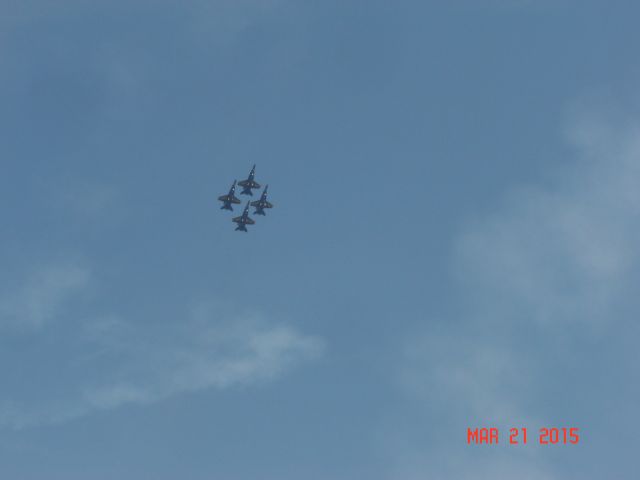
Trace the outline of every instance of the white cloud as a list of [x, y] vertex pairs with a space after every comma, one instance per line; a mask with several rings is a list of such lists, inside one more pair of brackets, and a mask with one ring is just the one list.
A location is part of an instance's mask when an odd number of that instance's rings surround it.
[[[20, 336], [18, 349], [15, 335], [0, 339], [3, 363], [0, 367], [0, 375], [4, 381], [0, 399], [0, 426], [17, 429], [46, 424], [57, 424], [100, 410], [111, 409], [133, 404], [142, 405], [159, 401], [172, 396], [209, 389], [223, 389], [241, 385], [252, 385], [273, 380], [301, 363], [318, 357], [323, 352], [323, 342], [320, 338], [303, 334], [281, 322], [273, 322], [257, 314], [227, 312], [220, 306], [200, 306], [181, 318], [156, 319], [152, 322], [125, 320], [115, 315], [92, 317], [74, 308], [74, 301], [93, 288], [90, 272], [78, 266], [46, 268], [34, 275], [26, 285], [0, 303], [3, 326], [13, 326]], [[17, 377], [15, 364], [21, 366]]]
[[[465, 456], [463, 452], [453, 455], [445, 451], [431, 452], [427, 462], [424, 455], [420, 458], [405, 459], [406, 463], [395, 471], [392, 478], [402, 480], [454, 480], [497, 479], [548, 480], [554, 480], [558, 478], [545, 467], [537, 464], [536, 461], [519, 452], [514, 455], [499, 451], [485, 450], [484, 455], [480, 455], [471, 463], [465, 460]], [[490, 449], [495, 447], [484, 447]]]
[[317, 357], [323, 351], [323, 343], [318, 337], [306, 336], [285, 325], [271, 324], [259, 319], [248, 320], [240, 316], [221, 326], [215, 316], [210, 317], [211, 325], [189, 322], [185, 327], [171, 328], [165, 340], [150, 342], [143, 339], [149, 332], [128, 332], [132, 337], [129, 344], [105, 352], [105, 360], [118, 364], [117, 358], [123, 355], [130, 359], [125, 363], [120, 363], [117, 369], [108, 376], [118, 379], [101, 379], [98, 385], [84, 388], [83, 399], [93, 408], [111, 408], [130, 403], [146, 404], [180, 393], [197, 391], [209, 388], [226, 388], [236, 385], [260, 382], [272, 379], [302, 361]]
[[582, 160], [557, 189], [530, 189], [518, 191], [508, 197], [508, 206], [497, 214], [466, 229], [458, 239], [456, 265], [458, 277], [477, 299], [483, 298], [483, 309], [498, 322], [505, 322], [505, 316], [526, 316], [528, 320], [546, 324], [549, 328], [570, 322], [587, 323], [591, 329], [611, 321], [610, 307], [617, 293], [638, 264], [637, 235], [640, 230], [640, 195], [637, 185], [640, 178], [640, 127], [628, 124], [623, 131], [611, 131], [607, 126], [591, 124], [574, 127], [574, 137]]
[[48, 322], [61, 315], [66, 302], [86, 288], [90, 279], [90, 272], [85, 268], [74, 263], [48, 266], [36, 270], [25, 283], [17, 288], [8, 288], [0, 297], [0, 327], [7, 329], [30, 330], [41, 328]]
[[523, 366], [512, 346], [504, 345], [488, 339], [486, 335], [474, 335], [470, 338], [459, 333], [441, 333], [430, 331], [411, 340], [404, 352], [404, 361], [407, 366], [402, 373], [403, 386], [412, 394], [422, 398], [435, 397], [437, 407], [456, 412], [457, 417], [463, 419], [461, 427], [468, 421], [481, 420], [483, 425], [491, 426], [515, 424], [520, 425], [530, 423], [531, 419], [526, 417], [519, 412], [515, 403], [517, 397], [516, 393], [523, 390], [525, 379], [520, 376]]
[[[396, 470], [392, 478], [560, 478], [554, 463], [531, 444], [525, 449], [479, 451], [469, 448], [462, 437], [468, 426], [492, 426], [509, 427], [521, 425], [538, 428], [555, 415], [551, 402], [559, 402], [548, 383], [558, 371], [566, 367], [558, 361], [586, 355], [583, 341], [597, 338], [607, 327], [632, 332], [627, 326], [639, 309], [630, 285], [635, 285], [640, 268], [638, 242], [640, 231], [640, 127], [635, 121], [611, 126], [584, 115], [568, 130], [579, 158], [569, 168], [559, 169], [550, 186], [522, 188], [509, 194], [499, 211], [466, 224], [455, 241], [453, 268], [460, 287], [457, 294], [467, 307], [464, 315], [447, 323], [437, 321], [407, 342], [400, 374], [407, 397], [424, 405], [439, 424], [431, 434], [443, 434], [454, 443], [428, 445], [426, 440], [407, 439], [396, 452]], [[588, 401], [578, 392], [592, 392], [592, 378], [586, 379], [576, 370], [563, 396], [576, 392], [575, 401]], [[615, 365], [632, 376], [637, 366]], [[460, 434], [451, 438], [451, 430]]]
[[79, 215], [86, 218], [99, 218], [104, 223], [105, 217], [117, 207], [120, 199], [120, 192], [114, 187], [86, 180], [74, 179], [63, 179], [54, 183], [49, 179], [54, 189], [49, 197], [54, 206]]
[[82, 15], [97, 15], [107, 12], [134, 15], [143, 12], [149, 13], [180, 12], [191, 16], [191, 20], [196, 23], [203, 22], [227, 35], [235, 34], [249, 25], [263, 14], [281, 5], [284, 0], [190, 0], [186, 1], [168, 0], [138, 0], [122, 1], [116, 0], [99, 4], [91, 0], [63, 0], [53, 3], [46, 3], [36, 0], [1, 0], [0, 5], [0, 24], [21, 26], [25, 23], [47, 19], [57, 20], [66, 18], [75, 19]]

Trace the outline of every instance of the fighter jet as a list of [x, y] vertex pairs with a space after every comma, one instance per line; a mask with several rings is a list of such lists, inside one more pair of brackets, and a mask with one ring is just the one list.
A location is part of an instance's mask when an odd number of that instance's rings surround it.
[[221, 209], [224, 209], [233, 211], [232, 204], [240, 204], [241, 202], [235, 195], [236, 181], [234, 180], [233, 184], [230, 189], [228, 194], [218, 197], [219, 201], [223, 202]]
[[249, 195], [252, 196], [252, 189], [260, 188], [260, 185], [254, 181], [255, 173], [255, 164], [249, 174], [248, 179], [238, 182], [239, 186], [243, 187], [241, 194]]
[[238, 224], [235, 230], [238, 231], [238, 230], [242, 231], [247, 232], [246, 225], [251, 225], [256, 222], [249, 217], [249, 212], [250, 202], [248, 201], [241, 216], [236, 217], [232, 219], [233, 222]]
[[266, 185], [262, 193], [260, 200], [255, 201], [251, 202], [251, 206], [255, 207], [254, 214], [265, 215], [264, 209], [268, 209], [273, 208], [273, 205], [267, 201], [267, 193], [268, 185]]

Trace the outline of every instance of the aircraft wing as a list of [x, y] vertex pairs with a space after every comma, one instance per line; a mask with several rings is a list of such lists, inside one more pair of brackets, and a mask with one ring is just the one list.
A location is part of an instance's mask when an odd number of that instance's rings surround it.
[[254, 189], [260, 188], [260, 184], [252, 180], [246, 179], [248, 180], [245, 180], [238, 182], [238, 185], [242, 187], [250, 187]]
[[246, 224], [251, 225], [255, 224], [255, 221], [248, 217], [247, 217], [245, 221]]

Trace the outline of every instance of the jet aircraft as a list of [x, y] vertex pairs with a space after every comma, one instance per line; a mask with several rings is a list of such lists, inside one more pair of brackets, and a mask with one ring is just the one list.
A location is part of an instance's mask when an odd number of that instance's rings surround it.
[[243, 187], [241, 194], [253, 196], [252, 189], [260, 188], [260, 184], [254, 181], [255, 174], [255, 170], [256, 166], [254, 165], [249, 174], [248, 179], [238, 182], [239, 186]]
[[240, 204], [241, 202], [235, 195], [236, 181], [234, 180], [233, 184], [230, 189], [228, 194], [218, 197], [219, 201], [223, 202], [221, 209], [224, 209], [233, 211], [232, 204]]
[[237, 223], [236, 231], [240, 230], [241, 231], [247, 232], [246, 225], [251, 225], [255, 223], [255, 221], [249, 217], [249, 211], [250, 203], [248, 200], [242, 215], [234, 218], [231, 220], [235, 223]]
[[260, 200], [255, 201], [251, 202], [251, 206], [255, 207], [254, 214], [265, 215], [264, 209], [268, 209], [273, 208], [273, 205], [267, 201], [267, 195], [268, 185], [266, 185], [262, 193]]

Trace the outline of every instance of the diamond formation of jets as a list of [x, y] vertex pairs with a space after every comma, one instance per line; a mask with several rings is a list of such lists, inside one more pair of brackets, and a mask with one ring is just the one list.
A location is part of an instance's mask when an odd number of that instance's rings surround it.
[[[249, 207], [255, 207], [254, 214], [265, 216], [266, 214], [264, 210], [273, 208], [273, 206], [267, 199], [268, 184], [265, 186], [259, 200], [253, 201], [248, 200], [241, 216], [233, 217], [232, 222], [238, 224], [234, 230], [248, 232], [246, 226], [255, 224], [255, 221], [249, 217]], [[253, 196], [252, 189], [257, 189], [261, 187], [255, 180], [255, 172], [256, 166], [254, 165], [249, 174], [248, 178], [239, 182], [234, 181], [227, 195], [223, 195], [217, 198], [223, 203], [221, 209], [233, 211], [233, 204], [240, 204], [241, 202], [235, 195], [236, 184], [244, 189], [239, 193], [241, 194]]]

